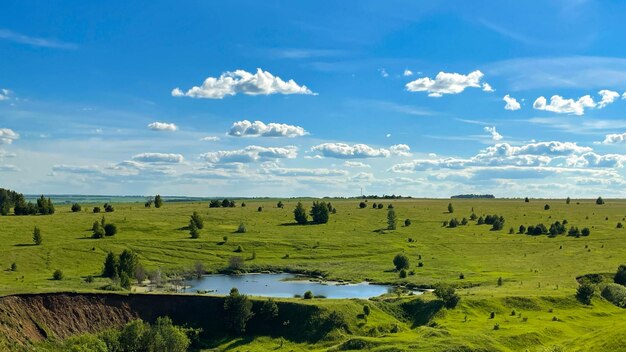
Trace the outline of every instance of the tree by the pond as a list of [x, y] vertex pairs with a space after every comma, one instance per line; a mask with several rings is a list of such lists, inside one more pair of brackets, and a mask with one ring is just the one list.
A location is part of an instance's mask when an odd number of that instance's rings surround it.
[[455, 293], [455, 289], [451, 286], [446, 284], [438, 284], [435, 289], [433, 293], [437, 297], [443, 301], [445, 307], [449, 309], [455, 308], [460, 300], [460, 296]]
[[409, 258], [406, 255], [402, 254], [398, 254], [394, 257], [393, 261], [394, 267], [395, 265], [396, 270], [408, 269], [410, 266]]
[[253, 315], [252, 310], [252, 302], [244, 295], [240, 294], [236, 288], [232, 288], [228, 297], [226, 297], [224, 304], [224, 309], [226, 314], [225, 319], [227, 327], [234, 333], [241, 334], [245, 332], [247, 323]]

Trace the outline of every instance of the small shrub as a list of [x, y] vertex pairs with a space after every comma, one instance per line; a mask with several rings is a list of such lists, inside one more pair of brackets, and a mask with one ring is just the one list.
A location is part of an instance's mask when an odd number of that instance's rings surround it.
[[62, 280], [64, 277], [64, 275], [62, 271], [58, 269], [56, 270], [55, 270], [52, 277], [53, 277], [53, 280]]
[[496, 313], [492, 311], [490, 314], [490, 319], [495, 319], [495, 317]]
[[550, 209], [550, 205], [548, 204], [547, 203], [544, 207], [544, 210], [549, 210]]
[[399, 277], [401, 278], [405, 278], [407, 277], [407, 273], [405, 269], [401, 269], [399, 273]]
[[115, 224], [109, 223], [104, 226], [104, 232], [105, 236], [113, 236], [117, 234], [117, 227]]
[[235, 252], [239, 253], [244, 251], [243, 247], [241, 245], [237, 245], [239, 246], [235, 249]]
[[499, 323], [496, 323], [493, 328], [493, 330], [499, 330], [500, 328], [500, 327]]
[[462, 273], [459, 274], [459, 279], [464, 280], [465, 279], [465, 275]]
[[371, 310], [369, 305], [364, 305], [363, 308], [363, 313], [365, 316], [369, 316]]
[[359, 204], [359, 208], [363, 209], [367, 207], [367, 204], [364, 202], [360, 202]]
[[504, 285], [503, 284], [503, 280], [502, 277], [499, 277], [497, 281], [497, 285], [500, 286]]
[[312, 299], [313, 297], [313, 293], [309, 290], [310, 291], [306, 291], [303, 296], [304, 299]]
[[39, 227], [35, 226], [33, 232], [33, 241], [35, 245], [41, 245], [42, 241], [42, 235], [40, 230]]
[[257, 209], [258, 212], [262, 212], [262, 208], [260, 205]]
[[80, 212], [81, 210], [81, 208], [80, 204], [76, 203], [74, 203], [71, 208], [71, 211], [74, 212]]
[[94, 207], [92, 211], [94, 212], [92, 213], [99, 213], [101, 212], [101, 208], [99, 207]]
[[420, 261], [418, 263], [418, 267], [423, 267], [424, 265], [424, 263]]
[[17, 265], [14, 261], [11, 265], [10, 270], [13, 271], [17, 271]]
[[245, 233], [247, 232], [246, 225], [244, 223], [240, 223], [236, 232], [239, 233]]
[[404, 224], [405, 227], [407, 227], [411, 225], [411, 220], [409, 219], [405, 219]]

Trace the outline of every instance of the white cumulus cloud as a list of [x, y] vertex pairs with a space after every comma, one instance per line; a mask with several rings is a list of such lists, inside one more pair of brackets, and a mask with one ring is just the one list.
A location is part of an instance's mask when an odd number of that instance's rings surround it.
[[482, 90], [486, 92], [495, 92], [495, 88], [494, 90], [491, 85], [487, 83], [483, 83], [482, 86]]
[[503, 101], [506, 101], [505, 110], [507, 110], [513, 111], [521, 109], [521, 106], [519, 102], [514, 98], [507, 94], [503, 97]]
[[625, 143], [626, 141], [626, 133], [623, 133], [619, 134], [610, 134], [606, 135], [604, 141], [601, 143], [606, 144], [612, 144]]
[[497, 141], [501, 140], [504, 137], [499, 133], [498, 133], [495, 126], [485, 126], [484, 128], [485, 132], [487, 132], [491, 134], [491, 136], [492, 140]]
[[211, 163], [247, 163], [285, 158], [292, 159], [297, 157], [297, 149], [295, 146], [277, 147], [265, 147], [252, 145], [238, 150], [233, 150], [210, 152], [201, 155], [201, 158]]
[[388, 149], [380, 148], [381, 149], [373, 148], [364, 144], [357, 144], [351, 145], [343, 143], [325, 143], [312, 147], [311, 150], [320, 153], [323, 157], [328, 157], [344, 159], [369, 158], [384, 157], [389, 157], [391, 153]]
[[10, 144], [15, 140], [19, 139], [19, 134], [8, 128], [0, 128], [0, 144]]
[[294, 94], [317, 95], [304, 85], [298, 85], [293, 79], [285, 81], [267, 71], [258, 68], [256, 73], [250, 73], [244, 70], [237, 70], [233, 72], [228, 71], [221, 74], [218, 78], [212, 77], [207, 77], [201, 86], [195, 86], [185, 92], [179, 88], [176, 88], [171, 91], [172, 96], [178, 97], [185, 96], [195, 98], [221, 99], [227, 96], [233, 96], [239, 93], [250, 95]]
[[[429, 93], [428, 95], [432, 97], [440, 97], [445, 94], [457, 94], [462, 92], [468, 87], [481, 88], [481, 80], [484, 75], [481, 71], [476, 70], [466, 75], [454, 73], [439, 72], [434, 80], [428, 77], [419, 78], [406, 84], [406, 89], [411, 92], [420, 92], [425, 91]], [[483, 88], [490, 87], [487, 83], [487, 87], [483, 85]]]
[[154, 131], [176, 131], [179, 129], [178, 128], [175, 124], [171, 123], [159, 122], [152, 122], [154, 123], [150, 123], [147, 127]]
[[621, 96], [618, 92], [604, 89], [606, 90], [601, 90], [597, 93], [601, 96], [601, 101], [597, 104], [599, 109], [603, 108], [609, 104], [613, 103], [617, 99]]
[[228, 134], [232, 136], [241, 137], [247, 136], [254, 137], [293, 137], [302, 136], [309, 133], [301, 127], [292, 125], [277, 123], [270, 123], [266, 124], [260, 121], [251, 122], [247, 120], [238, 121], [233, 124]]
[[362, 162], [358, 161], [351, 161], [347, 160], [349, 161], [345, 161], [343, 165], [346, 167], [355, 168], [370, 168], [371, 166]]
[[589, 95], [581, 96], [578, 100], [570, 99], [566, 99], [558, 95], [555, 95], [550, 98], [550, 102], [548, 105], [546, 98], [542, 96], [536, 99], [533, 105], [533, 109], [549, 111], [557, 113], [564, 113], [578, 115], [583, 115], [585, 108], [592, 108], [597, 105]]
[[184, 157], [180, 154], [164, 153], [142, 153], [133, 156], [132, 159], [135, 161], [150, 163], [181, 163], [184, 161]]
[[402, 156], [411, 156], [410, 149], [409, 145], [403, 144], [398, 144], [390, 147], [389, 148], [390, 152], [395, 155]]
[[403, 73], [403, 76], [408, 77], [408, 76], [412, 76], [413, 74], [413, 72], [411, 70], [407, 69], [405, 69]]

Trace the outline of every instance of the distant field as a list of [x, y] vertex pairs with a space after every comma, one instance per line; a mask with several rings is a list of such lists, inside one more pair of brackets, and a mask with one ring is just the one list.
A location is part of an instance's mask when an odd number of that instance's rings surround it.
[[[298, 201], [283, 199], [284, 209], [277, 208], [275, 201], [245, 200], [247, 207], [223, 208], [210, 209], [206, 201], [165, 203], [161, 209], [145, 208], [143, 203], [117, 203], [113, 213], [92, 214], [90, 205], [84, 205], [81, 213], [72, 213], [69, 206], [58, 205], [53, 216], [0, 216], [0, 268], [0, 294], [67, 290], [94, 291], [107, 280], [98, 278], [91, 285], [84, 282], [86, 275], [99, 275], [106, 252], [129, 248], [138, 253], [142, 264], [149, 270], [160, 268], [165, 271], [188, 270], [197, 262], [203, 262], [208, 270], [215, 271], [225, 267], [230, 256], [241, 255], [249, 268], [266, 269], [320, 270], [330, 279], [425, 285], [446, 282], [461, 286], [462, 303], [460, 307], [439, 317], [438, 324], [445, 326], [446, 335], [427, 343], [420, 342], [416, 345], [437, 351], [437, 341], [461, 339], [467, 345], [481, 346], [488, 343], [501, 349], [519, 350], [531, 346], [547, 346], [587, 334], [577, 346], [599, 338], [598, 331], [626, 325], [626, 312], [598, 299], [591, 308], [582, 306], [573, 299], [577, 285], [576, 277], [590, 273], [613, 273], [619, 264], [626, 262], [626, 229], [617, 229], [615, 225], [626, 217], [626, 200], [607, 200], [606, 205], [596, 205], [594, 200], [573, 200], [569, 205], [563, 200], [539, 200], [453, 199], [454, 214], [447, 213], [448, 200], [405, 200], [383, 201], [385, 209], [372, 209], [372, 204], [381, 200], [369, 200], [367, 209], [359, 209], [357, 200], [329, 200], [337, 209], [327, 225], [293, 225], [293, 209]], [[550, 224], [564, 219], [574, 226], [591, 228], [591, 236], [578, 238], [561, 235], [554, 238], [516, 234], [520, 225]], [[490, 225], [477, 225], [473, 220], [466, 226], [443, 228], [442, 222], [451, 218], [469, 218], [472, 207], [477, 215], [496, 214], [504, 216], [506, 222], [502, 231], [490, 231]], [[91, 239], [91, 224], [103, 216], [118, 226], [119, 233], [111, 238]], [[414, 274], [402, 280], [393, 269], [392, 258], [399, 253], [408, 254]], [[205, 226], [199, 239], [191, 239], [185, 227], [193, 211], [198, 211], [204, 219]], [[399, 221], [397, 231], [386, 231], [387, 204], [394, 204]], [[418, 337], [424, 330], [409, 330], [387, 338], [391, 344]], [[513, 305], [524, 311], [532, 310], [528, 322], [506, 317]], [[532, 342], [516, 344], [510, 340], [497, 340], [502, 336], [528, 334]], [[32, 246], [32, 230], [36, 224], [43, 233], [43, 245]], [[67, 278], [61, 281], [50, 280], [55, 269], [61, 269]], [[247, 227], [247, 234], [233, 233], [242, 221]], [[491, 310], [498, 311], [498, 321], [486, 320]], [[499, 322], [504, 329], [493, 332], [494, 322]], [[527, 310], [519, 297], [530, 300]], [[268, 347], [260, 338], [258, 350]], [[402, 225], [407, 217], [412, 223], [408, 228]], [[14, 261], [18, 271], [8, 271]], [[245, 250], [241, 253], [234, 253], [238, 245]], [[497, 286], [498, 277], [503, 279], [503, 286]], [[420, 255], [424, 267], [417, 267]], [[309, 209], [311, 201], [305, 199], [304, 203]], [[554, 315], [563, 321], [552, 322]], [[515, 234], [508, 233], [510, 227], [515, 228]], [[550, 204], [550, 210], [544, 210], [544, 204]], [[466, 314], [472, 322], [464, 322]]]

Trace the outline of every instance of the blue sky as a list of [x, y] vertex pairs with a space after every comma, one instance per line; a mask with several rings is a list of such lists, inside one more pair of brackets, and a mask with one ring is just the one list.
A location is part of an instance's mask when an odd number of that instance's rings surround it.
[[5, 2], [0, 6], [0, 185], [26, 193], [154, 194], [210, 196], [349, 196], [367, 193], [441, 197], [462, 193], [492, 193], [497, 196], [572, 197], [626, 197], [626, 118], [626, 47], [622, 45], [626, 29], [624, 1], [571, 1], [341, 1], [234, 1], [122, 2], [63, 1], [52, 4], [31, 1]]

